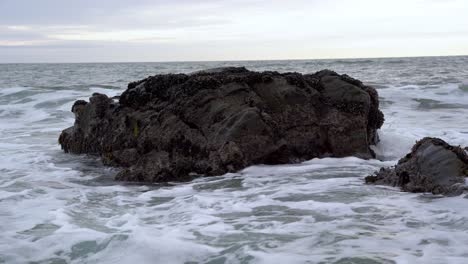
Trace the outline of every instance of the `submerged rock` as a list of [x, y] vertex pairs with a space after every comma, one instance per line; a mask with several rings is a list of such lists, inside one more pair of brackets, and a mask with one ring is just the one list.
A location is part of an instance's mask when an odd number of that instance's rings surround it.
[[465, 150], [460, 147], [452, 146], [441, 139], [426, 137], [416, 143], [413, 147], [410, 153], [400, 160], [396, 166], [391, 168], [383, 168], [373, 176], [369, 176], [365, 178], [366, 183], [388, 185], [396, 187], [401, 187], [402, 191], [413, 192], [428, 192], [450, 196], [460, 195], [464, 191], [465, 185], [465, 179], [468, 175], [468, 156]]
[[371, 158], [375, 156], [369, 146], [376, 143], [378, 139], [376, 131], [383, 123], [383, 115], [379, 108], [379, 102], [376, 90], [351, 77], [326, 70], [311, 74], [267, 72], [253, 72], [243, 68], [230, 67], [202, 71], [190, 74], [167, 74], [153, 76], [130, 84], [117, 102], [103, 94], [93, 94], [89, 102], [78, 101], [71, 107], [76, 117], [75, 125], [64, 130], [58, 139], [65, 152], [94, 154], [100, 155], [106, 164], [120, 166], [124, 168], [115, 178], [119, 180], [157, 182], [190, 180], [196, 175], [219, 175], [229, 172], [234, 172], [254, 164], [271, 164], [294, 163], [317, 157], [333, 156], [340, 157], [352, 155], [363, 158]]

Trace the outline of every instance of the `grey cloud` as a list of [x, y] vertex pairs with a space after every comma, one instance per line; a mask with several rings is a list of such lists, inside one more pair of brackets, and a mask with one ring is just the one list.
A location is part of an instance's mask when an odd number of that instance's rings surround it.
[[21, 41], [28, 40], [44, 40], [48, 38], [42, 34], [28, 31], [15, 31], [6, 29], [2, 29], [0, 26], [0, 41], [3, 40]]
[[[285, 57], [297, 50], [296, 54], [303, 52], [304, 57], [322, 56], [320, 49], [332, 54], [346, 48], [350, 49], [349, 56], [355, 56], [350, 46], [356, 45], [374, 48], [382, 46], [387, 41], [413, 41], [421, 47], [439, 40], [448, 40], [440, 45], [440, 51], [456, 42], [463, 46], [466, 41], [458, 36], [466, 35], [466, 20], [458, 14], [464, 14], [463, 9], [468, 11], [468, 4], [462, 0], [419, 0], [417, 5], [410, 1], [398, 0], [386, 5], [393, 8], [393, 13], [380, 7], [383, 3], [370, 0], [287, 0], [104, 0], [0, 0], [0, 61], [28, 60], [32, 61], [121, 60], [143, 60], [200, 59], [277, 57], [284, 53]], [[439, 5], [445, 7], [444, 12], [437, 12]], [[459, 15], [445, 15], [450, 11]], [[400, 50], [406, 50], [404, 45]]]
[[[214, 4], [224, 2], [214, 0], [192, 1], [186, 0], [182, 1], [144, 0], [129, 1], [125, 0], [83, 0], [75, 1], [53, 0], [42, 0], [38, 1], [26, 0], [0, 0], [0, 24], [27, 25], [75, 25], [79, 24], [94, 25], [116, 25], [121, 26], [134, 27], [136, 22], [139, 22], [138, 26], [153, 25], [151, 26], [165, 25], [179, 25], [202, 24], [206, 22], [199, 18], [205, 15], [200, 12], [186, 12], [180, 15], [183, 17], [177, 17], [178, 8], [183, 7], [191, 7], [196, 10], [204, 4]], [[157, 14], [160, 18], [152, 17], [156, 22], [146, 21], [137, 13], [146, 10], [150, 10], [161, 11]]]
[[2, 0], [0, 3], [0, 23], [27, 24], [33, 23], [46, 24], [63, 24], [83, 22], [91, 18], [93, 21], [97, 15], [111, 14], [116, 11], [140, 4], [148, 3], [152, 1], [134, 1], [112, 0], [102, 0], [98, 1], [86, 0], [74, 1], [52, 0], [30, 1], [32, 0]]

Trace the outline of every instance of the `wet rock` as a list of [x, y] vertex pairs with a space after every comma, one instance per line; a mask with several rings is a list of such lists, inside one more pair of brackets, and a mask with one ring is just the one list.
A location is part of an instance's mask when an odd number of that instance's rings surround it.
[[413, 147], [410, 153], [400, 160], [396, 166], [391, 168], [383, 168], [374, 175], [365, 178], [366, 183], [388, 185], [396, 187], [401, 187], [402, 191], [413, 192], [429, 192], [435, 194], [440, 194], [450, 196], [460, 195], [465, 190], [465, 179], [468, 175], [468, 154], [460, 147], [452, 146], [441, 139], [426, 137], [416, 143]]
[[77, 100], [72, 109], [76, 118], [74, 126], [64, 130], [58, 139], [65, 152], [100, 155], [106, 164], [123, 167], [122, 171], [115, 178], [119, 180], [157, 182], [190, 180], [195, 175], [219, 175], [229, 172], [234, 172], [254, 164], [271, 164], [294, 163], [317, 157], [340, 157], [353, 155], [363, 158], [371, 158], [375, 156], [369, 146], [376, 143], [378, 139], [376, 131], [383, 123], [383, 115], [379, 108], [378, 96], [376, 90], [351, 77], [326, 70], [311, 74], [267, 72], [253, 72], [243, 68], [230, 67], [206, 70], [190, 74], [168, 74], [152, 76], [130, 84], [120, 97], [110, 98], [102, 94], [93, 94], [89, 103]]

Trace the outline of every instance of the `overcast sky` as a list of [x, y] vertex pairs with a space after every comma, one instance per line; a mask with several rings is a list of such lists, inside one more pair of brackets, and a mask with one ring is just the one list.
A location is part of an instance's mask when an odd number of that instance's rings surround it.
[[0, 62], [100, 62], [125, 61], [237, 60], [339, 58], [461, 55], [468, 55], [468, 0], [257, 0], [127, 0], [0, 0]]

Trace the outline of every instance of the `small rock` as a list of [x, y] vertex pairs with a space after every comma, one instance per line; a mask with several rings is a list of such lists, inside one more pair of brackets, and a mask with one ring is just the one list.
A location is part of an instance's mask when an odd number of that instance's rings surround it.
[[389, 168], [382, 168], [374, 175], [365, 178], [366, 183], [388, 185], [401, 188], [401, 190], [409, 192], [427, 192], [449, 196], [456, 196], [462, 194], [465, 188], [465, 177], [468, 176], [468, 154], [460, 147], [452, 146], [441, 139], [426, 137], [419, 141], [413, 146], [412, 151], [399, 161], [395, 167]]

